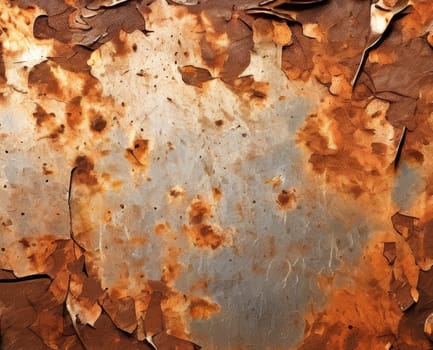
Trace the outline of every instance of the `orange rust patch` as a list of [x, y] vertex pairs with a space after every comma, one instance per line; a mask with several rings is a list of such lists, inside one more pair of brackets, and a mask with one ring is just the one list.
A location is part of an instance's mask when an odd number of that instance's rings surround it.
[[222, 245], [225, 241], [225, 237], [221, 231], [221, 229], [215, 225], [207, 223], [208, 219], [213, 218], [212, 214], [211, 207], [208, 203], [204, 202], [202, 198], [199, 195], [196, 200], [191, 203], [189, 210], [189, 225], [184, 225], [183, 230], [189, 237], [193, 244], [194, 245], [201, 248], [207, 248], [216, 249]]
[[94, 163], [88, 156], [84, 155], [82, 156], [78, 156], [75, 161], [75, 169], [74, 177], [79, 183], [91, 186], [97, 185], [98, 183], [97, 177], [93, 174], [94, 167]]
[[277, 187], [281, 186], [283, 181], [281, 176], [276, 176], [271, 179], [266, 179], [265, 182], [267, 184], [271, 184], [273, 189], [277, 188]]
[[68, 126], [74, 129], [81, 123], [83, 119], [82, 115], [81, 106], [81, 102], [82, 98], [81, 96], [77, 96], [73, 98], [66, 104], [66, 118]]
[[199, 198], [190, 205], [189, 216], [189, 220], [190, 224], [194, 225], [201, 224], [205, 218], [211, 217], [211, 207], [210, 205]]
[[215, 187], [212, 190], [212, 195], [215, 202], [216, 202], [220, 201], [223, 195], [220, 189]]
[[269, 92], [269, 82], [256, 82], [253, 76], [243, 76], [245, 77], [240, 77], [232, 81], [228, 86], [232, 91], [242, 98], [248, 100], [260, 101], [266, 99]]
[[[364, 104], [358, 105], [357, 101], [347, 101], [337, 97], [329, 96], [324, 99], [317, 114], [310, 115], [306, 120], [304, 127], [298, 133], [297, 143], [305, 145], [311, 155], [309, 161], [314, 172], [325, 175], [327, 183], [341, 191], [349, 194], [356, 198], [366, 192], [377, 194], [380, 189], [386, 189], [388, 181], [385, 175], [391, 175], [393, 159], [397, 141], [397, 136], [394, 140], [395, 145], [382, 143], [376, 136], [379, 129], [383, 133], [389, 133], [394, 136], [392, 128], [383, 118], [386, 106], [379, 103]], [[375, 118], [376, 114], [382, 116]]]
[[221, 246], [224, 242], [224, 238], [216, 227], [211, 225], [205, 224], [200, 224], [192, 227], [184, 226], [184, 230], [191, 238], [194, 245], [202, 248], [207, 247], [215, 249]]
[[156, 234], [160, 235], [165, 232], [168, 228], [166, 224], [162, 223], [155, 225], [155, 228], [154, 229]]
[[192, 318], [197, 319], [207, 319], [211, 318], [214, 314], [219, 312], [221, 308], [219, 305], [203, 298], [191, 297], [190, 302], [189, 311]]
[[169, 285], [175, 282], [181, 271], [182, 265], [178, 261], [181, 251], [179, 248], [169, 247], [163, 264], [161, 281]]
[[[389, 294], [392, 267], [388, 265], [388, 261], [382, 256], [383, 244], [378, 242], [385, 237], [380, 234], [367, 247], [361, 259], [356, 263], [357, 269], [350, 274], [350, 281], [342, 287], [335, 289], [331, 288], [332, 282], [336, 280], [334, 276], [326, 281], [323, 277], [319, 285], [323, 289], [329, 291], [328, 304], [322, 312], [317, 313], [313, 311], [307, 317], [304, 342], [297, 350], [323, 349], [327, 348], [338, 349], [384, 349], [387, 344], [394, 343], [398, 332], [398, 324], [401, 317], [401, 311], [396, 302]], [[389, 238], [389, 233], [384, 236]]]
[[37, 238], [24, 238], [18, 241], [24, 247], [27, 258], [36, 272], [43, 273], [47, 272], [47, 262], [49, 258], [57, 248], [56, 237], [49, 235], [45, 235]]
[[276, 202], [279, 206], [281, 210], [287, 211], [294, 208], [296, 205], [296, 199], [295, 190], [282, 190], [280, 194], [276, 197]]
[[49, 120], [55, 119], [55, 114], [53, 113], [49, 113], [42, 107], [38, 104], [37, 103], [36, 110], [33, 114], [33, 116], [36, 120], [36, 122], [37, 126], [41, 126], [45, 123], [51, 121]]

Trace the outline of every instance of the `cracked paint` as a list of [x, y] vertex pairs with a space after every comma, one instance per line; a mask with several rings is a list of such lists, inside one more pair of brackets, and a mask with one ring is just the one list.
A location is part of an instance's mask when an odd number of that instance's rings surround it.
[[290, 349], [431, 349], [431, 217], [431, 134], [431, 28], [433, 9], [428, 1], [209, 1], [92, 1], [0, 0], [0, 127], [0, 327], [2, 348], [99, 349]]

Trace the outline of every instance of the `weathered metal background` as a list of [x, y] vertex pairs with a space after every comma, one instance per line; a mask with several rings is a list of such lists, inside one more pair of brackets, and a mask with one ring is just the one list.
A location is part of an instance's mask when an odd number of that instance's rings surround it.
[[189, 349], [225, 349], [431, 349], [432, 328], [427, 318], [433, 310], [432, 253], [431, 167], [433, 54], [431, 37], [433, 6], [429, 1], [279, 1], [258, 3], [253, 1], [116, 1], [1, 1], [0, 31], [0, 268], [0, 329], [2, 349], [73, 349], [127, 348]]

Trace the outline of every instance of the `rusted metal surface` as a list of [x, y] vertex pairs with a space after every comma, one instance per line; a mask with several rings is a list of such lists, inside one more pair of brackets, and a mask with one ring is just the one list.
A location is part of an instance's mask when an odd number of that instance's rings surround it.
[[433, 52], [431, 46], [433, 7], [428, 1], [205, 1], [0, 1], [0, 133], [1, 141], [0, 194], [0, 325], [2, 348], [69, 349], [131, 348], [138, 349], [270, 349], [430, 349], [432, 302], [431, 161]]

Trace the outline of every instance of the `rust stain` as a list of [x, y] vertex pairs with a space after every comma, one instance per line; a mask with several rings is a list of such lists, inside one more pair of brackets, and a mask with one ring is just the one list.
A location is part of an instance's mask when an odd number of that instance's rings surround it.
[[74, 163], [76, 176], [73, 177], [81, 184], [84, 184], [90, 186], [94, 186], [98, 184], [98, 180], [94, 172], [94, 164], [91, 158], [85, 155], [81, 155], [83, 156], [78, 156], [75, 160], [75, 165]]
[[90, 128], [94, 131], [98, 133], [100, 133], [104, 130], [107, 125], [107, 121], [102, 116], [98, 114], [91, 118], [90, 123]]
[[295, 208], [296, 204], [296, 191], [293, 189], [289, 190], [282, 190], [279, 194], [276, 199], [276, 203], [277, 203], [281, 210], [287, 211], [292, 209]]
[[178, 261], [181, 252], [180, 248], [170, 247], [167, 250], [167, 254], [163, 265], [161, 281], [168, 285], [173, 284], [176, 280], [180, 273], [182, 269], [182, 265]]
[[198, 198], [191, 203], [189, 210], [189, 220], [190, 224], [195, 225], [201, 224], [204, 220], [204, 219], [212, 217], [211, 216], [211, 206], [207, 203], [199, 196]]
[[197, 247], [216, 249], [225, 243], [226, 239], [225, 235], [219, 227], [208, 222], [208, 220], [213, 218], [211, 205], [204, 201], [201, 196], [198, 196], [190, 205], [188, 214], [189, 216], [189, 225], [184, 225], [183, 228], [184, 233], [189, 237], [193, 245]]
[[[398, 331], [398, 324], [401, 317], [401, 311], [388, 292], [391, 279], [391, 270], [386, 259], [382, 256], [380, 240], [390, 234], [378, 234], [365, 250], [361, 259], [356, 265], [360, 269], [350, 274], [349, 280], [345, 286], [336, 289], [330, 288], [334, 282], [337, 276], [331, 276], [327, 281], [323, 280], [320, 285], [329, 291], [328, 302], [324, 310], [319, 312], [312, 311], [308, 317], [305, 332], [305, 338], [298, 349], [302, 350], [331, 347], [337, 349], [356, 349], [362, 347], [373, 349], [385, 348], [386, 344], [395, 342]], [[379, 318], [382, 322], [374, 322]]]
[[[270, 84], [242, 74], [249, 64], [254, 43], [271, 40], [281, 54], [281, 67], [291, 81], [316, 79], [328, 90], [317, 110], [307, 118], [297, 134], [297, 142], [309, 161], [308, 176], [322, 176], [329, 188], [336, 189], [341, 201], [347, 193], [356, 200], [362, 210], [372, 207], [368, 199], [389, 193], [397, 174], [391, 166], [402, 128], [407, 128], [408, 136], [402, 151], [402, 159], [413, 165], [423, 166], [422, 175], [427, 183], [422, 197], [413, 209], [415, 217], [398, 212], [390, 219], [396, 233], [379, 233], [366, 244], [355, 270], [343, 265], [340, 271], [318, 278], [318, 284], [329, 299], [323, 310], [308, 311], [304, 340], [299, 349], [331, 348], [335, 349], [378, 348], [411, 349], [430, 348], [432, 303], [433, 227], [430, 197], [433, 191], [429, 152], [433, 131], [431, 120], [433, 89], [431, 80], [432, 40], [431, 22], [433, 5], [425, 1], [414, 1], [410, 12], [398, 19], [387, 37], [370, 52], [357, 85], [353, 88], [350, 83], [369, 35], [370, 2], [334, 0], [306, 6], [302, 11], [283, 0], [254, 4], [263, 10], [248, 15], [233, 2], [202, 2], [189, 8], [197, 17], [202, 61], [178, 68], [186, 84], [202, 87], [212, 79], [219, 79], [247, 105], [257, 108], [262, 107], [270, 94]], [[62, 240], [50, 235], [36, 238], [24, 237], [17, 244], [34, 272], [45, 275], [26, 280], [17, 278], [9, 271], [2, 271], [0, 300], [6, 311], [2, 310], [2, 323], [13, 325], [1, 331], [6, 348], [13, 337], [17, 347], [92, 348], [118, 347], [148, 349], [147, 338], [161, 349], [195, 349], [200, 348], [187, 340], [187, 328], [182, 312], [186, 309], [193, 319], [211, 319], [222, 307], [208, 299], [184, 295], [173, 287], [183, 268], [179, 260], [184, 252], [168, 243], [175, 235], [168, 223], [161, 223], [154, 226], [155, 233], [162, 239], [166, 249], [161, 261], [162, 273], [161, 281], [144, 283], [141, 296], [127, 296], [130, 277], [125, 264], [119, 283], [108, 292], [102, 289], [92, 262], [94, 252], [85, 252], [72, 240]], [[25, 0], [5, 6], [7, 13], [24, 16], [26, 24], [41, 43], [51, 45], [47, 59], [29, 69], [27, 83], [37, 106], [33, 114], [37, 131], [61, 146], [60, 139], [73, 144], [79, 155], [75, 154], [73, 183], [92, 187], [110, 179], [108, 173], [98, 180], [90, 146], [72, 143], [84, 119], [94, 135], [103, 133], [109, 124], [105, 112], [115, 105], [113, 98], [105, 95], [99, 81], [90, 75], [88, 60], [94, 50], [110, 40], [113, 44], [112, 61], [142, 50], [137, 44], [129, 45], [127, 34], [139, 30], [146, 34], [145, 19], [151, 1], [95, 1], [84, 5], [73, 2], [35, 0], [30, 6]], [[200, 195], [190, 203], [182, 230], [195, 247], [213, 249], [223, 247], [228, 241], [227, 233], [215, 223], [214, 212], [222, 197], [221, 189], [214, 187], [212, 191], [212, 206]], [[13, 55], [8, 40], [13, 21], [1, 17], [0, 48], [0, 87], [6, 86], [6, 69]], [[146, 167], [149, 161], [150, 139], [136, 138], [124, 155], [134, 167]], [[295, 190], [278, 188], [284, 184], [280, 176], [266, 181], [275, 191], [275, 203], [284, 211], [295, 209], [297, 200]], [[168, 191], [168, 202], [187, 198], [185, 190], [177, 185]], [[266, 254], [273, 258], [278, 254], [275, 238], [267, 241]], [[64, 104], [67, 130], [51, 100]], [[114, 222], [116, 214], [106, 210], [100, 217], [106, 225]], [[190, 291], [206, 290], [210, 278], [206, 277]], [[144, 245], [145, 240], [132, 238], [127, 242], [139, 247]], [[244, 203], [237, 205], [242, 220], [247, 216]], [[265, 268], [254, 260], [253, 270], [264, 274]], [[79, 216], [87, 210], [86, 203], [75, 206]], [[223, 134], [225, 120], [217, 119], [214, 123]], [[13, 226], [12, 220], [1, 217], [2, 227]], [[55, 173], [46, 164], [41, 170], [45, 176]], [[126, 239], [115, 237], [114, 243], [126, 246]], [[79, 87], [65, 87], [75, 77]], [[384, 1], [386, 6], [393, 7], [397, 1]], [[174, 151], [173, 143], [167, 141], [167, 150]], [[179, 11], [178, 21], [188, 11]]]
[[36, 123], [39, 127], [48, 122], [52, 119], [55, 119], [55, 114], [51, 112], [49, 113], [42, 107], [38, 104], [37, 103], [36, 110], [33, 114], [34, 118], [36, 119]]
[[283, 181], [282, 177], [278, 175], [270, 179], [268, 179], [264, 182], [267, 184], [271, 184], [273, 189], [275, 189], [280, 186], [282, 185]]
[[253, 101], [259, 105], [262, 105], [262, 103], [267, 97], [269, 90], [269, 82], [264, 82], [256, 81], [253, 76], [242, 76], [231, 81], [228, 85], [229, 88], [238, 95], [250, 103]]
[[83, 119], [82, 114], [81, 107], [81, 103], [82, 97], [80, 96], [76, 96], [69, 101], [66, 106], [66, 118], [68, 126], [74, 129], [79, 126]]
[[169, 200], [177, 199], [181, 198], [185, 196], [185, 191], [182, 187], [178, 186], [175, 186], [169, 190], [168, 197], [169, 195]]
[[[298, 142], [306, 146], [311, 155], [309, 160], [314, 171], [325, 176], [328, 183], [336, 187], [341, 191], [357, 198], [364, 193], [373, 193], [379, 189], [386, 190], [388, 180], [387, 176], [391, 174], [394, 153], [397, 142], [393, 129], [383, 118], [387, 109], [387, 105], [380, 102], [365, 102], [360, 105], [352, 100], [347, 101], [335, 96], [330, 96], [324, 99], [323, 106], [324, 110], [307, 118], [305, 126], [298, 133]], [[383, 134], [394, 138], [394, 145], [384, 145], [372, 130], [374, 128], [381, 129]], [[384, 137], [383, 141], [389, 142]]]
[[189, 312], [191, 316], [192, 317], [196, 319], [207, 319], [211, 318], [214, 314], [219, 312], [221, 308], [220, 307], [219, 305], [208, 300], [202, 298], [192, 297], [190, 300]]
[[143, 139], [139, 138], [134, 140], [133, 145], [132, 147], [126, 149], [125, 156], [128, 161], [134, 166], [136, 166], [145, 167], [147, 163], [147, 159], [149, 151], [149, 140], [147, 139]]
[[34, 66], [30, 71], [28, 78], [28, 83], [30, 87], [37, 89], [39, 95], [46, 95], [61, 96], [61, 90], [58, 82], [53, 72], [50, 64], [47, 60]]
[[[3, 58], [3, 44], [0, 40], [0, 86], [4, 85], [7, 81], [6, 77], [5, 66]], [[0, 33], [0, 37], [1, 39], [1, 34], [3, 34], [3, 29], [2, 32]]]
[[213, 199], [215, 202], [219, 202], [222, 199], [223, 195], [222, 191], [219, 188], [215, 187], [212, 189], [212, 193]]

